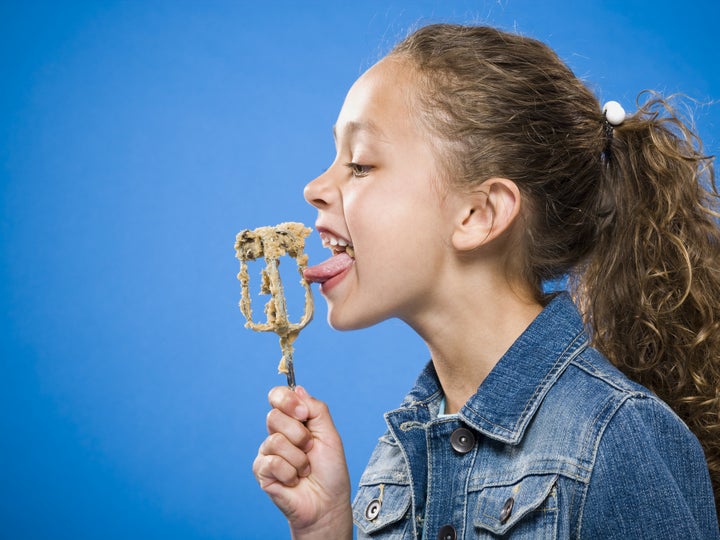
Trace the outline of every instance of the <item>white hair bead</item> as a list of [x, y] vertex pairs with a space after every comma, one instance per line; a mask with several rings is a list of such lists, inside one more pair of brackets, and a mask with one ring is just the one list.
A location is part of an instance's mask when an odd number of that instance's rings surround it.
[[603, 107], [603, 113], [608, 123], [613, 126], [617, 126], [623, 123], [626, 117], [626, 113], [623, 107], [616, 101], [607, 101]]

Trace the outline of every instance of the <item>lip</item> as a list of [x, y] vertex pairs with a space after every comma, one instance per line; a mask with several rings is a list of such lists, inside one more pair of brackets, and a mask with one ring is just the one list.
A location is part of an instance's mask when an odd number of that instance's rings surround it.
[[320, 284], [320, 292], [324, 295], [328, 294], [331, 290], [338, 286], [353, 269], [355, 264], [353, 261], [353, 264], [335, 276]]
[[328, 235], [336, 238], [341, 239], [347, 243], [347, 244], [352, 246], [352, 242], [344, 235], [337, 232], [333, 229], [329, 227], [323, 225], [318, 222], [317, 221], [315, 229], [321, 237], [321, 241], [323, 235]]
[[[347, 269], [319, 285], [320, 292], [324, 295], [328, 293], [341, 283], [353, 269], [355, 265], [354, 261]], [[345, 240], [350, 246], [352, 244], [346, 235], [338, 233], [336, 230], [328, 226], [318, 219], [315, 224], [315, 229], [320, 237], [324, 234], [330, 235], [336, 238]], [[330, 248], [333, 253], [336, 252]]]

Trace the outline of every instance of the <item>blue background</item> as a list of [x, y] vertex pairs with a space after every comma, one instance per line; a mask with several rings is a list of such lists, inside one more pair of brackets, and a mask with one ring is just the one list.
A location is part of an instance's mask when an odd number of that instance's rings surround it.
[[[285, 380], [275, 373], [280, 351], [275, 337], [243, 329], [233, 245], [236, 231], [295, 219], [312, 225], [316, 213], [302, 200], [302, 186], [328, 166], [334, 156], [331, 129], [348, 88], [360, 73], [383, 55], [411, 26], [439, 20], [488, 23], [546, 40], [603, 99], [618, 99], [631, 111], [636, 93], [649, 87], [668, 93], [681, 91], [700, 101], [690, 108], [711, 154], [719, 149], [720, 130], [718, 52], [715, 36], [719, 10], [714, 0], [682, 3], [637, 1], [539, 2], [530, 0], [314, 2], [167, 1], [41, 2], [3, 0], [0, 4], [0, 373], [0, 536], [10, 539], [172, 538], [177, 539], [286, 538], [285, 520], [256, 485], [250, 467], [264, 434], [267, 389]], [[330, 405], [345, 442], [352, 480], [356, 482], [383, 426], [382, 412], [396, 406], [429, 356], [421, 342], [396, 320], [353, 333], [337, 333], [325, 325], [325, 304], [317, 293], [317, 317], [296, 342], [297, 380]], [[327, 256], [315, 236], [308, 248], [312, 262]]]

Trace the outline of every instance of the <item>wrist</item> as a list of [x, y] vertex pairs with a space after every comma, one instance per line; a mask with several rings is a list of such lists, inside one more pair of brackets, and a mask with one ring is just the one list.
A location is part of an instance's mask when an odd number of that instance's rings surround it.
[[290, 525], [292, 540], [353, 540], [353, 524], [352, 511], [349, 505], [346, 508], [336, 513], [329, 512], [318, 521], [310, 526], [302, 528], [294, 527]]

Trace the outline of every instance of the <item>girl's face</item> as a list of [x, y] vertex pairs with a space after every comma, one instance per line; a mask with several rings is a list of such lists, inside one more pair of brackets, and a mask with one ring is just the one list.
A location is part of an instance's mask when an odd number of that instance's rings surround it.
[[349, 244], [354, 252], [354, 261], [342, 254], [323, 265], [321, 290], [328, 303], [330, 324], [339, 330], [365, 327], [395, 316], [414, 326], [432, 313], [433, 302], [442, 294], [443, 280], [449, 254], [452, 225], [448, 201], [455, 196], [443, 183], [435, 156], [438, 144], [423, 126], [414, 103], [413, 71], [400, 59], [386, 58], [367, 71], [350, 89], [335, 125], [336, 158], [328, 170], [305, 187], [305, 199], [318, 209], [317, 229], [324, 243], [336, 253], [343, 250], [342, 243]]

